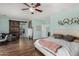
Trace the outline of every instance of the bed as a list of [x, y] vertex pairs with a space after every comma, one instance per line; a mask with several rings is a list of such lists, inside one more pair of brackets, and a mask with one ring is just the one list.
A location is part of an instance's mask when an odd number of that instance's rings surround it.
[[[73, 41], [74, 42], [69, 42], [64, 40], [58, 39], [56, 39], [52, 36], [44, 39], [48, 39], [62, 46], [60, 49], [58, 49], [56, 53], [51, 52], [51, 50], [49, 49], [45, 49], [44, 46], [43, 46], [40, 44], [39, 43], [40, 40], [43, 40], [41, 39], [36, 40], [35, 44], [34, 42], [35, 48], [36, 48], [42, 53], [47, 56], [79, 56], [79, 43], [77, 43]], [[57, 33], [58, 33], [58, 32], [57, 31]], [[77, 34], [78, 34], [78, 33], [77, 32]], [[75, 33], [75, 35], [76, 35], [76, 34]]]

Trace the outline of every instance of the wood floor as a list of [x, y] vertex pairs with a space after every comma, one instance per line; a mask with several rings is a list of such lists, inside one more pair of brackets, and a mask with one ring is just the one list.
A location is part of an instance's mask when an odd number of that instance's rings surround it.
[[33, 43], [35, 42], [32, 40], [23, 39], [19, 39], [19, 40], [11, 42], [5, 42], [0, 45], [0, 56], [43, 56], [42, 52], [41, 54], [37, 49], [36, 50]]

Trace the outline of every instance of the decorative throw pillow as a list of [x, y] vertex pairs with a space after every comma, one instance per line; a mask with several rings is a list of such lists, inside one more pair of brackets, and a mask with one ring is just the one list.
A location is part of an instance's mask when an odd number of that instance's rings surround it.
[[57, 39], [63, 39], [63, 35], [61, 34], [53, 34], [53, 37]]
[[5, 33], [2, 33], [1, 37], [3, 38], [1, 39], [4, 39], [6, 35]]
[[71, 42], [76, 38], [73, 36], [69, 35], [65, 35], [63, 39], [67, 41]]

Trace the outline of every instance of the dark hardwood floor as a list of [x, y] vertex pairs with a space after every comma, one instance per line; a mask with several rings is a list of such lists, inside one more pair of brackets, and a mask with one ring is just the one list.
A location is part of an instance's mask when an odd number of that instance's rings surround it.
[[0, 48], [0, 56], [43, 56], [42, 52], [41, 54], [37, 49], [36, 50], [33, 43], [35, 42], [33, 40], [23, 39], [19, 39], [19, 40], [11, 42], [7, 42], [1, 43]]

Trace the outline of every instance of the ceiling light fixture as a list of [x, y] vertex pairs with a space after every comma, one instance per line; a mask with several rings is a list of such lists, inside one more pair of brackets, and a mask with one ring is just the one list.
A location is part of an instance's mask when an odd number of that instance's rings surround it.
[[29, 10], [33, 15], [35, 10], [33, 7], [30, 7]]

